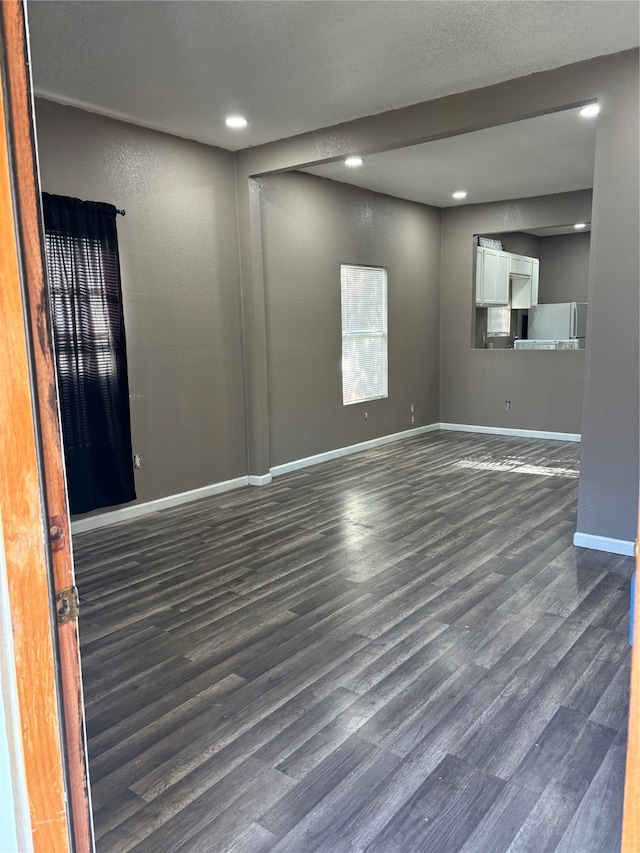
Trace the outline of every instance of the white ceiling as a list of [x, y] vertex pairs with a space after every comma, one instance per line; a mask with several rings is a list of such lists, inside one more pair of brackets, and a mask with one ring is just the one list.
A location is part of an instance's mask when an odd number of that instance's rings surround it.
[[[572, 191], [592, 187], [597, 119], [585, 119], [579, 115], [579, 109], [572, 109], [393, 151], [367, 156], [359, 168], [349, 168], [341, 161], [310, 167], [304, 170], [322, 177], [357, 185], [380, 192], [440, 207], [479, 203]], [[465, 190], [469, 194], [462, 203], [451, 198], [454, 190]]]
[[527, 229], [525, 233], [540, 237], [545, 237], [561, 235], [569, 233], [591, 233], [591, 223], [585, 223], [585, 229], [575, 230], [575, 222], [573, 225], [555, 226], [551, 226], [543, 228], [537, 228]]
[[[258, 0], [135, 2], [78, 2], [29, 0], [28, 5], [35, 90], [42, 96], [233, 150], [269, 141], [606, 54], [638, 46], [638, 4], [633, 0], [396, 0], [373, 2], [369, 0]], [[230, 131], [223, 125], [224, 116], [237, 112], [246, 115], [251, 125], [244, 131]]]
[[[232, 150], [268, 142], [334, 124], [637, 46], [639, 7], [635, 0], [380, 0], [238, 0], [127, 2], [29, 0], [28, 9], [35, 91], [42, 96]], [[585, 121], [572, 110], [367, 157], [361, 169], [349, 170], [340, 161], [306, 169], [317, 175], [439, 207], [541, 195], [592, 187], [596, 120]], [[243, 113], [251, 122], [245, 131], [231, 131], [224, 126], [225, 115]], [[450, 198], [454, 189], [465, 189], [469, 196], [461, 203]]]

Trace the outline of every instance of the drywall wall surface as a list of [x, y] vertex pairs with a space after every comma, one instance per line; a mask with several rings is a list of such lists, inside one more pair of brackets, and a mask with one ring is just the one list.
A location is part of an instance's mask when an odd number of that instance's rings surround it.
[[532, 117], [560, 109], [572, 108], [583, 102], [593, 100], [612, 75], [615, 63], [633, 56], [637, 49], [612, 56], [604, 56], [555, 69], [505, 81], [501, 83], [448, 96], [375, 115], [368, 116], [240, 151], [238, 157], [239, 172], [243, 174], [263, 174], [323, 162], [358, 152], [362, 156], [380, 151], [393, 149]]
[[543, 237], [540, 241], [540, 258], [539, 303], [572, 302], [586, 302], [588, 293], [589, 260], [590, 246], [590, 232]]
[[138, 501], [151, 500], [246, 474], [245, 416], [241, 313], [233, 157], [231, 153], [40, 99], [37, 103], [37, 136], [42, 188], [47, 192], [112, 203], [126, 210], [126, 216], [117, 218], [127, 339], [133, 450], [142, 456], [143, 468], [135, 472]]
[[[438, 421], [440, 236], [440, 210], [295, 172], [261, 179], [261, 202], [268, 359], [271, 466]], [[389, 398], [344, 406], [342, 402], [340, 263], [360, 264], [386, 267], [388, 276]], [[415, 423], [411, 422], [410, 404], [415, 404]]]
[[639, 175], [638, 152], [640, 148], [639, 129], [638, 53], [617, 56], [611, 74], [603, 81], [596, 142], [588, 295], [586, 380], [583, 416], [583, 439], [577, 528], [578, 532], [631, 541], [636, 537], [639, 472], [639, 277], [638, 235], [640, 230], [638, 197]]
[[[537, 352], [506, 350], [480, 350], [471, 348], [473, 321], [475, 313], [473, 270], [475, 251], [474, 235], [517, 231], [554, 225], [576, 220], [567, 217], [583, 216], [591, 207], [591, 192], [587, 190], [566, 194], [444, 209], [442, 217], [441, 371], [441, 422], [572, 433], [581, 433], [581, 425], [585, 354], [581, 351], [559, 352]], [[511, 403], [509, 410], [504, 407], [508, 399]]]
[[[610, 292], [615, 300], [619, 287], [638, 289], [637, 277], [632, 281], [633, 266], [637, 264], [637, 152], [637, 97], [629, 113], [621, 90], [638, 85], [638, 50], [632, 50], [505, 82], [492, 86], [385, 113], [238, 152], [236, 162], [243, 288], [248, 340], [264, 338], [264, 311], [252, 309], [262, 298], [261, 270], [251, 263], [253, 248], [249, 210], [250, 176], [263, 175], [358, 153], [362, 155], [450, 136], [600, 100], [603, 106], [597, 137], [596, 193], [594, 188], [594, 217], [588, 204], [578, 219], [566, 217], [556, 225], [589, 220], [595, 225], [596, 204], [600, 219], [622, 226], [612, 244], [624, 258], [622, 265], [624, 280]], [[589, 393], [584, 409], [579, 521], [588, 525], [583, 530], [606, 536], [608, 529], [626, 532], [633, 539], [635, 505], [637, 501], [638, 401], [637, 312], [631, 304], [633, 297], [623, 299], [622, 311], [627, 311], [623, 327], [629, 338], [620, 355], [597, 359], [599, 368], [586, 371], [585, 383]], [[443, 351], [449, 364], [442, 364], [443, 402], [447, 408], [467, 409], [448, 379], [470, 381], [472, 359], [480, 356], [462, 357], [461, 371], [453, 368], [458, 347], [471, 348], [470, 305], [464, 298], [460, 304], [442, 306], [449, 323], [443, 327]], [[590, 270], [589, 322], [592, 331], [602, 324], [602, 345], [611, 348], [612, 313], [591, 295], [594, 286], [602, 289], [602, 299], [606, 299], [607, 280], [615, 275], [616, 258], [602, 250], [597, 276]], [[247, 355], [249, 422], [258, 423], [266, 418], [264, 398], [259, 393], [260, 369], [266, 355], [257, 346]], [[268, 457], [268, 437], [255, 428], [249, 433], [255, 457]], [[568, 368], [569, 393], [572, 398], [562, 419], [576, 423], [575, 370]], [[515, 217], [516, 222], [503, 222], [498, 215], [489, 227], [496, 232], [524, 228], [529, 217]], [[611, 418], [618, 420], [621, 413], [630, 414], [621, 435], [612, 435]], [[456, 333], [454, 344], [448, 338], [452, 325], [461, 324], [462, 337]], [[568, 353], [569, 364], [578, 365], [585, 354]], [[595, 362], [598, 347], [587, 350], [587, 360]], [[610, 409], [597, 412], [600, 394]], [[443, 297], [456, 302], [455, 289], [448, 295], [443, 288]], [[633, 149], [632, 163], [617, 159], [622, 152], [627, 159]], [[600, 477], [606, 475], [606, 488], [601, 488]], [[471, 259], [463, 260], [463, 266], [470, 269]], [[542, 421], [560, 419], [536, 416]], [[540, 228], [551, 223], [540, 221]], [[531, 374], [527, 366], [524, 379]], [[612, 121], [610, 107], [616, 114]]]
[[540, 238], [534, 235], [520, 232], [507, 232], [491, 235], [487, 235], [499, 240], [503, 243], [503, 250], [515, 254], [539, 259], [540, 255]]

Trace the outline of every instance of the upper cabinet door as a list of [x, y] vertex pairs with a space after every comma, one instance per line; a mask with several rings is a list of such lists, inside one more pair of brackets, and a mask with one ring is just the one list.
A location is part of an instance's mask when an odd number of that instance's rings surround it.
[[476, 276], [475, 283], [476, 281], [475, 299], [476, 305], [483, 305], [484, 265], [483, 260], [484, 256], [482, 248], [477, 247], [476, 252]]
[[509, 301], [509, 282], [510, 260], [509, 254], [497, 250], [479, 247], [477, 251], [476, 282], [476, 304], [488, 306], [495, 305], [507, 305]]
[[539, 259], [532, 259], [531, 286], [531, 306], [538, 306], [539, 275]]
[[533, 259], [528, 257], [510, 254], [510, 273], [526, 276], [531, 276], [532, 272], [532, 263]]
[[496, 295], [495, 304], [500, 305], [508, 305], [509, 301], [509, 277], [510, 259], [508, 253], [498, 251], [496, 281]]

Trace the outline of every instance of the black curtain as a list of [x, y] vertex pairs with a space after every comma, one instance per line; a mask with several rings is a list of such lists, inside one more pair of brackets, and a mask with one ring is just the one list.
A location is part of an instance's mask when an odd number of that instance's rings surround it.
[[75, 514], [134, 500], [135, 494], [132, 454], [125, 335], [114, 206], [43, 193], [45, 243], [68, 487], [71, 512]]

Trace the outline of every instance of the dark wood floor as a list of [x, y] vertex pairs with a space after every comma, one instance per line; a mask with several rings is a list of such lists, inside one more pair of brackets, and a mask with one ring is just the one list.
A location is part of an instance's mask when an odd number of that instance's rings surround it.
[[629, 669], [628, 620], [631, 559], [574, 548], [579, 444], [437, 432], [279, 477], [269, 487], [249, 488], [74, 537], [81, 602], [81, 630], [94, 809], [99, 853], [189, 851], [366, 853], [615, 853], [619, 848]]

